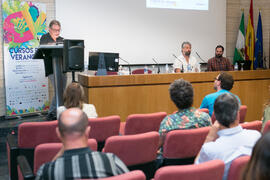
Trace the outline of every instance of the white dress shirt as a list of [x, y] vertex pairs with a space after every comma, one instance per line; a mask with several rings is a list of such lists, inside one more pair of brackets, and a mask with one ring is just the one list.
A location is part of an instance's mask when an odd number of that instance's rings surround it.
[[174, 72], [176, 68], [179, 68], [181, 70], [183, 69], [184, 74], [186, 72], [200, 72], [200, 65], [195, 57], [190, 55], [189, 59], [189, 63], [188, 64], [185, 58], [181, 52], [181, 55], [176, 59], [175, 60], [174, 65], [173, 63]]
[[257, 141], [261, 136], [261, 135], [258, 131], [254, 130], [250, 130], [244, 129], [239, 125], [237, 127], [225, 129], [218, 131], [217, 133], [219, 137], [214, 141], [205, 143], [202, 147], [200, 152], [199, 157], [195, 163], [196, 164], [202, 163], [208, 161], [218, 159], [223, 160], [225, 164], [225, 168], [224, 173], [223, 180], [227, 179], [228, 172], [232, 161], [237, 158], [244, 155], [251, 155], [251, 154], [253, 147]]

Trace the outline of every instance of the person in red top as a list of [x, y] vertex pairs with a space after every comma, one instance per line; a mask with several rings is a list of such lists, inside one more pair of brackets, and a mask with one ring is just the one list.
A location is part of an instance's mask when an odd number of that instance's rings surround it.
[[207, 67], [207, 71], [232, 71], [233, 69], [233, 67], [231, 61], [227, 58], [223, 57], [224, 47], [220, 45], [218, 45], [215, 50], [215, 57], [212, 58], [208, 60]]

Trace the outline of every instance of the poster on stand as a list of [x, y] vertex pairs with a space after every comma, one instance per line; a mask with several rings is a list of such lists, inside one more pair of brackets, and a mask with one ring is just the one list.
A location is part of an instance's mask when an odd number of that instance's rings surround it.
[[49, 109], [48, 80], [45, 76], [44, 63], [42, 59], [38, 60], [32, 58], [39, 45], [39, 40], [42, 35], [46, 33], [46, 4], [28, 1], [12, 0], [2, 0], [3, 35], [4, 69], [6, 100], [6, 116], [14, 116], [45, 111]]

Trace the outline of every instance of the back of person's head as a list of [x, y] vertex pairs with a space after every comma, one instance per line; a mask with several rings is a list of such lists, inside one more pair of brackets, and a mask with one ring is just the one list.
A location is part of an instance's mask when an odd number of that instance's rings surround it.
[[221, 84], [221, 88], [229, 91], [233, 88], [234, 80], [232, 76], [233, 75], [231, 75], [227, 73], [223, 72], [219, 74], [218, 79], [221, 83], [219, 84]]
[[229, 126], [233, 123], [234, 123], [237, 118], [239, 109], [240, 107], [238, 99], [232, 94], [228, 93], [224, 93], [224, 94], [219, 95], [214, 104], [214, 110], [215, 116], [218, 122], [222, 125], [229, 128]]
[[49, 24], [49, 28], [52, 28], [53, 25], [57, 25], [61, 27], [61, 25], [59, 21], [57, 20], [52, 20]]
[[79, 136], [82, 136], [85, 132], [88, 125], [88, 118], [85, 112], [78, 108], [70, 108], [61, 113], [58, 121], [58, 125], [59, 131], [62, 137], [64, 137], [68, 135], [72, 135], [75, 134]]
[[243, 174], [243, 180], [269, 180], [270, 178], [270, 132], [268, 132], [259, 139], [255, 145], [252, 152], [251, 158], [246, 167]]
[[74, 82], [70, 84], [69, 84], [65, 90], [63, 97], [64, 105], [67, 109], [73, 107], [77, 107], [81, 109], [82, 109], [84, 100], [84, 92], [82, 86], [78, 83]]
[[191, 107], [193, 103], [193, 88], [190, 82], [186, 81], [183, 79], [180, 79], [176, 80], [171, 84], [169, 89], [170, 95], [171, 98], [174, 103], [177, 107], [179, 109], [185, 109]]

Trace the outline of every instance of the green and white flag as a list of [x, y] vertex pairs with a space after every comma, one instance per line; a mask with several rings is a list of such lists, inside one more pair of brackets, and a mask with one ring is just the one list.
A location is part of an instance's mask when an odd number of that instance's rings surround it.
[[245, 34], [244, 17], [244, 12], [242, 12], [241, 22], [240, 23], [238, 35], [236, 44], [234, 56], [233, 60], [233, 64], [234, 64], [238, 61], [240, 60], [244, 60], [245, 54]]

